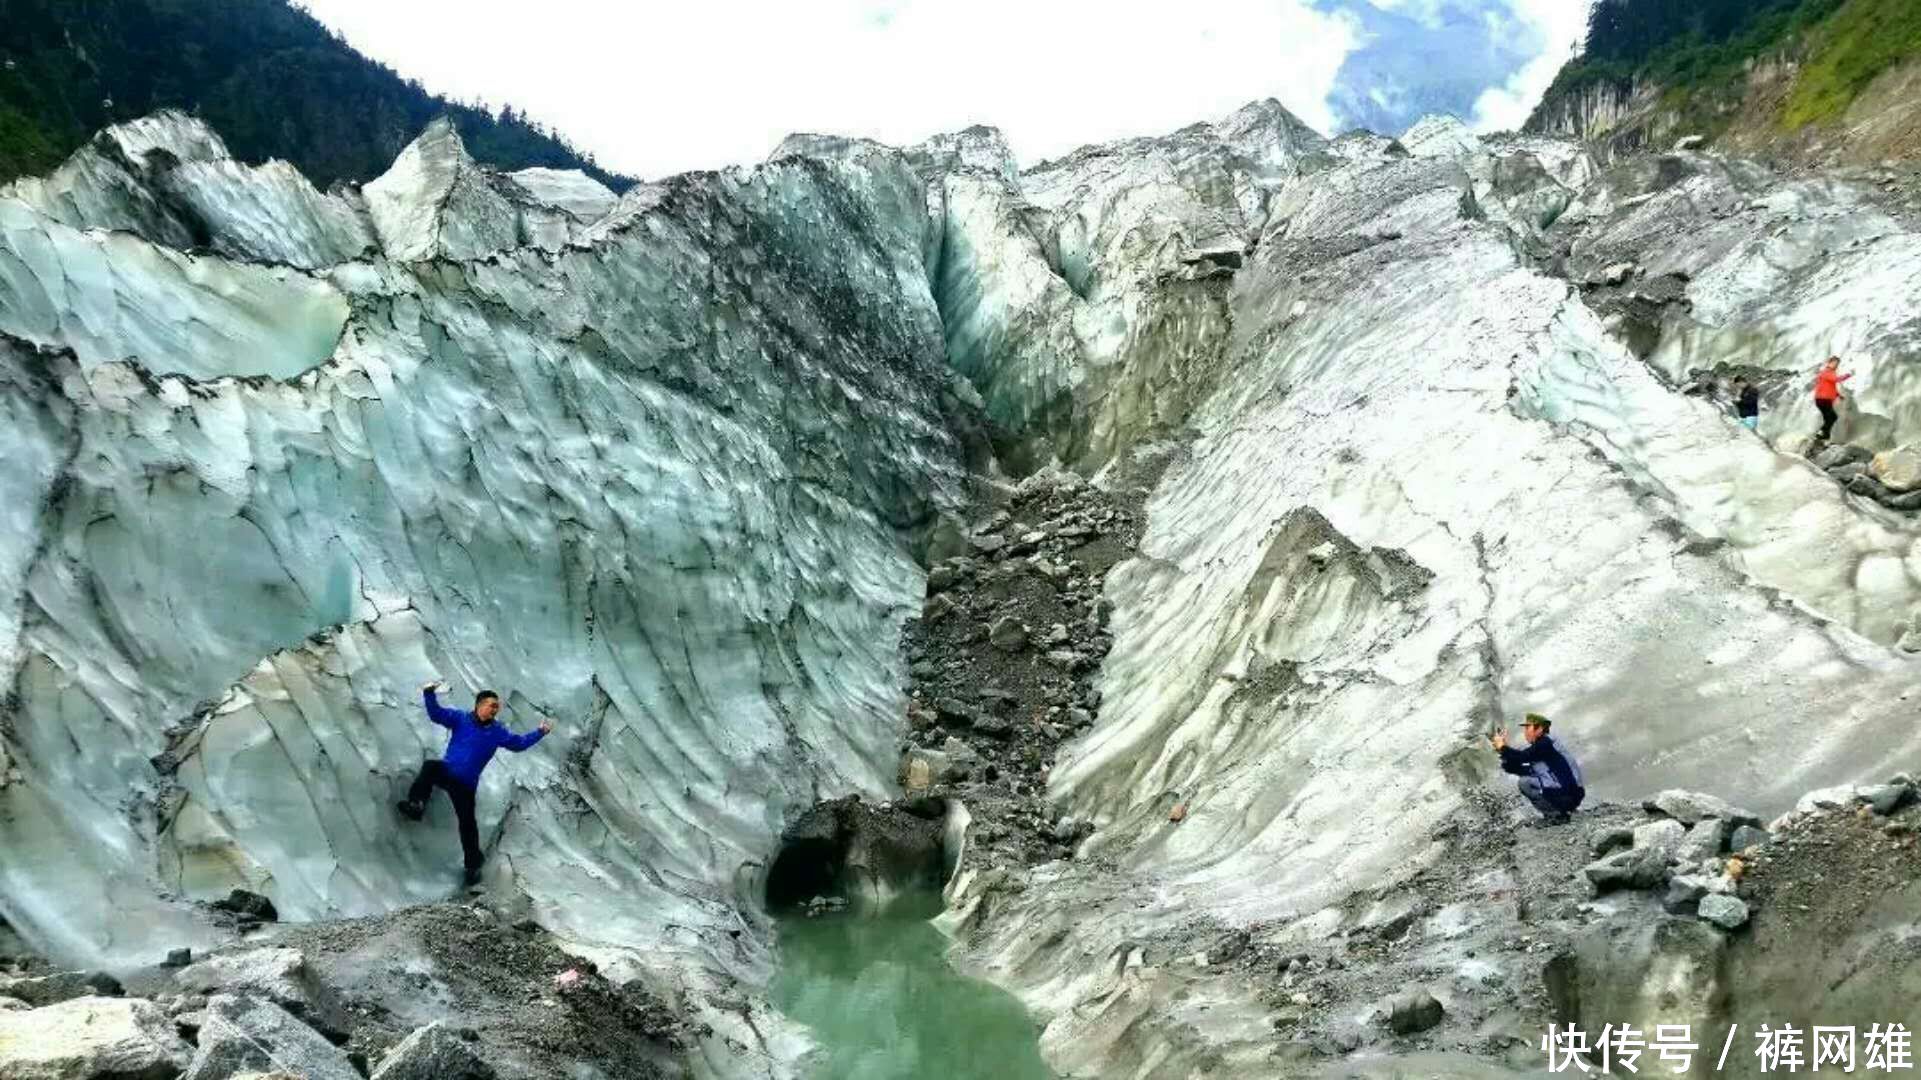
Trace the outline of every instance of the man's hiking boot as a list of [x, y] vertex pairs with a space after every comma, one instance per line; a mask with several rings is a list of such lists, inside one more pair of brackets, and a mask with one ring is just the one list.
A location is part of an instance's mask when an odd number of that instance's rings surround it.
[[425, 808], [423, 804], [407, 800], [403, 800], [397, 804], [397, 809], [402, 815], [410, 820], [418, 822], [424, 817]]

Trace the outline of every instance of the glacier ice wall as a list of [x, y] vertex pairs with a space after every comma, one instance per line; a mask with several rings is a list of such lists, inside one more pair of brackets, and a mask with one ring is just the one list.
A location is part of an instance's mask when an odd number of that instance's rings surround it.
[[[449, 823], [397, 830], [386, 808], [435, 739], [413, 696], [428, 675], [504, 689], [514, 724], [553, 713], [561, 733], [489, 773], [481, 821], [501, 875], [580, 948], [619, 947], [740, 1041], [764, 1039], [725, 983], [766, 972], [765, 940], [739, 929], [760, 861], [794, 809], [831, 794], [888, 791], [899, 728], [898, 622], [921, 600], [917, 550], [961, 504], [979, 407], [1009, 470], [1059, 461], [1108, 481], [1155, 475], [1141, 554], [1107, 579], [1115, 612], [1099, 722], [1052, 766], [1050, 797], [1099, 826], [1082, 860], [1006, 876], [969, 867], [949, 912], [975, 965], [1023, 993], [1048, 1023], [1043, 1043], [1057, 1068], [1107, 1072], [1259, 1058], [1269, 1031], [1240, 991], [1128, 968], [1129, 943], [1202, 916], [1313, 938], [1344, 899], [1402, 881], [1432, 858], [1429, 828], [1494, 777], [1479, 735], [1496, 717], [1531, 708], [1557, 715], [1607, 798], [1702, 786], [1763, 809], [1913, 755], [1912, 661], [1893, 647], [1921, 603], [1915, 523], [1848, 494], [1798, 455], [1812, 412], [1786, 375], [1758, 438], [1682, 386], [1696, 369], [1794, 371], [1839, 348], [1862, 370], [1851, 432], [1875, 447], [1907, 442], [1921, 417], [1899, 360], [1913, 332], [1916, 235], [1857, 185], [1690, 154], [1602, 166], [1576, 144], [1538, 137], [1481, 138], [1443, 119], [1406, 134], [1322, 140], [1270, 101], [1170, 135], [1088, 148], [1023, 171], [992, 129], [968, 129], [901, 152], [859, 140], [797, 135], [759, 169], [682, 177], [614, 195], [578, 176], [480, 170], [437, 124], [377, 182], [321, 194], [283, 165], [244, 166], [190, 119], [167, 114], [106, 132], [54, 174], [0, 191], [1, 657], [9, 687], [0, 752], [0, 911], [64, 955], [111, 963], [210, 933], [176, 900], [257, 887], [298, 919], [381, 911], [449, 888]], [[1631, 262], [1617, 301], [1657, 315], [1626, 327], [1589, 286]]]
[[[713, 972], [764, 970], [760, 939], [732, 940], [743, 888], [791, 812], [825, 795], [885, 790], [901, 716], [896, 629], [921, 592], [913, 548], [959, 496], [958, 404], [921, 255], [927, 214], [917, 178], [893, 152], [676, 179], [620, 206], [577, 182], [486, 174], [438, 127], [368, 191], [319, 195], [278, 168], [234, 164], [193, 121], [165, 116], [95, 142], [63, 174], [0, 198], [8, 321], [0, 341], [0, 412], [9, 420], [0, 531], [0, 656], [10, 693], [0, 747], [0, 911], [62, 957], [94, 963], [150, 962], [155, 948], [210, 938], [181, 900], [253, 887], [295, 919], [378, 912], [449, 893], [457, 854], [441, 807], [421, 830], [397, 827], [390, 806], [440, 733], [421, 719], [416, 686], [439, 673], [463, 691], [500, 687], [518, 728], [554, 716], [557, 735], [490, 770], [480, 804], [495, 868], [553, 929], [585, 943], [620, 946], [691, 986]], [[46, 314], [12, 301], [38, 287]], [[588, 238], [596, 209], [620, 216]]]
[[[1175, 435], [1181, 449], [1153, 491], [1141, 554], [1108, 578], [1116, 645], [1102, 669], [1102, 717], [1051, 770], [1050, 795], [1064, 811], [1100, 823], [1080, 862], [1034, 869], [1017, 890], [984, 872], [957, 890], [949, 925], [971, 928], [969, 955], [982, 971], [1019, 989], [1049, 1022], [1042, 1044], [1059, 1069], [1144, 1074], [1199, 1060], [1260, 1066], [1272, 1040], [1247, 992], [1130, 966], [1136, 943], [1208, 916], [1311, 939], [1342, 923], [1335, 905], [1418, 874], [1437, 850], [1428, 835], [1466, 791], [1499, 782], [1481, 736], [1496, 718], [1532, 708], [1559, 717], [1602, 796], [1623, 801], [1673, 785], [1720, 791], [1751, 805], [1780, 810], [1810, 786], [1896, 770], [1921, 744], [1909, 719], [1914, 662], [1889, 646], [1915, 615], [1921, 572], [1913, 523], [1848, 494], [1800, 457], [1788, 403], [1757, 439], [1711, 402], [1680, 393], [1682, 368], [1748, 365], [1749, 339], [1674, 321], [1646, 362], [1566, 277], [1621, 258], [1618, 232], [1677, 259], [1689, 253], [1694, 321], [1772, 325], [1778, 364], [1818, 340], [1877, 342], [1913, 318], [1911, 305], [1842, 301], [1905, 274], [1908, 234], [1846, 184], [1817, 190], [1733, 163], [1698, 166], [1753, 188], [1742, 204], [1779, 205], [1795, 260], [1767, 242], [1707, 244], [1671, 167], [1605, 175], [1578, 146], [1539, 138], [1478, 140], [1450, 121], [1431, 121], [1400, 142], [1351, 139], [1308, 150], [1295, 170], [1264, 175], [1226, 154], [1232, 183], [1167, 173], [1163, 156], [1219, 133], [1193, 128], [1148, 153], [1117, 143], [1022, 175], [957, 227], [981, 283], [964, 295], [977, 339], [1058, 358], [1057, 340], [1085, 340], [1080, 291], [1100, 297], [1110, 338], [1134, 344], [1100, 354], [1057, 420], [1082, 466], [1117, 465]], [[1248, 223], [1244, 253], [1198, 275], [1191, 246], [1156, 247], [1144, 238], [1231, 233]], [[1031, 400], [1032, 365], [964, 367], [986, 400]], [[1199, 276], [1216, 297], [1171, 328], [1153, 317]], [[1183, 402], [1177, 419], [1115, 400], [1143, 377], [1156, 407]], [[1862, 405], [1898, 417], [1913, 397], [1897, 382]], [[1055, 267], [1076, 297], [1033, 286], [1037, 261]], [[1004, 207], [1026, 207], [1036, 224], [1023, 236]], [[1689, 208], [1646, 221], [1662, 198]]]

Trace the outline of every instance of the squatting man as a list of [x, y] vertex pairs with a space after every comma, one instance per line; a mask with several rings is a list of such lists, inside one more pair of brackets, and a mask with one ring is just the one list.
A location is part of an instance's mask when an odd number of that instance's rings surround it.
[[1565, 824], [1585, 799], [1584, 776], [1572, 753], [1552, 738], [1550, 733], [1551, 721], [1541, 714], [1530, 713], [1525, 716], [1522, 729], [1526, 744], [1518, 749], [1509, 746], [1505, 724], [1491, 735], [1490, 742], [1499, 756], [1503, 771], [1520, 777], [1518, 790], [1542, 815], [1547, 825]]
[[533, 747], [556, 726], [547, 718], [535, 730], [518, 735], [496, 720], [501, 707], [499, 695], [491, 690], [478, 691], [472, 712], [448, 708], [438, 703], [437, 692], [449, 689], [445, 683], [435, 680], [422, 685], [423, 704], [430, 721], [451, 731], [444, 757], [425, 761], [398, 809], [405, 817], [417, 822], [423, 817], [427, 800], [436, 786], [446, 792], [455, 811], [464, 858], [464, 884], [470, 887], [479, 881], [484, 855], [479, 840], [474, 801], [481, 774], [500, 748], [519, 753]]

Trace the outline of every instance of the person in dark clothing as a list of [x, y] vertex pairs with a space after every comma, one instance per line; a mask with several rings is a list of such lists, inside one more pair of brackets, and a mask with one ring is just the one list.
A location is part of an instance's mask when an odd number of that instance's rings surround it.
[[1736, 383], [1735, 388], [1737, 415], [1740, 423], [1750, 431], [1758, 430], [1759, 393], [1758, 389], [1744, 380]]
[[404, 801], [397, 805], [402, 815], [417, 822], [424, 816], [426, 802], [436, 787], [446, 792], [455, 811], [464, 858], [466, 885], [476, 884], [485, 855], [480, 846], [475, 812], [475, 796], [481, 774], [499, 748], [520, 752], [531, 748], [555, 727], [552, 720], [545, 720], [536, 730], [518, 735], [496, 721], [500, 706], [499, 696], [489, 689], [477, 693], [473, 712], [447, 708], [437, 701], [437, 691], [447, 687], [436, 681], [422, 686], [423, 703], [430, 721], [451, 731], [444, 757], [424, 762]]
[[1550, 825], [1564, 824], [1585, 799], [1584, 776], [1572, 753], [1549, 735], [1550, 720], [1538, 714], [1528, 713], [1523, 721], [1523, 734], [1527, 741], [1523, 749], [1509, 747], [1505, 727], [1495, 732], [1490, 741], [1500, 757], [1502, 771], [1520, 776], [1519, 790]]

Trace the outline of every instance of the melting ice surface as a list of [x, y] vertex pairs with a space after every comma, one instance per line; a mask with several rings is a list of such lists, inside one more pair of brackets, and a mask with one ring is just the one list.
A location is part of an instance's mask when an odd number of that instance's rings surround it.
[[945, 962], [946, 938], [920, 916], [933, 912], [899, 912], [873, 919], [792, 917], [783, 921], [779, 933], [780, 969], [769, 991], [779, 1010], [809, 1026], [822, 1047], [812, 1075], [823, 1080], [882, 1080], [938, 1076], [961, 1080], [1047, 1080], [1051, 1075], [1040, 1058], [1036, 1028], [1019, 999], [987, 983], [964, 977]]

